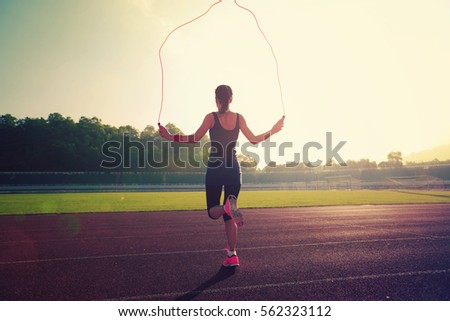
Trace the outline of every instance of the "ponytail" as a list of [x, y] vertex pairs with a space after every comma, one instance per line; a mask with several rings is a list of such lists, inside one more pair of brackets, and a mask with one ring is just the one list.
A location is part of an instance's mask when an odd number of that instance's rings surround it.
[[228, 109], [229, 105], [229, 100], [221, 100], [219, 99], [221, 106], [219, 110], [220, 115], [221, 114], [225, 113]]
[[221, 85], [216, 88], [215, 92], [216, 98], [220, 103], [221, 107], [220, 105], [219, 113], [222, 114], [226, 112], [228, 110], [229, 106], [229, 101], [233, 94], [231, 87], [226, 85]]

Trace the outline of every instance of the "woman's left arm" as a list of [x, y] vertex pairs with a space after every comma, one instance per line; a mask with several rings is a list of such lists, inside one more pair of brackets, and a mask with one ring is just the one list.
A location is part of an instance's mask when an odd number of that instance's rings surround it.
[[280, 120], [276, 122], [272, 129], [266, 132], [259, 135], [256, 135], [249, 129], [243, 116], [241, 114], [240, 121], [240, 128], [245, 137], [253, 144], [257, 144], [267, 139], [271, 136], [279, 132], [283, 128], [285, 116], [283, 116]]

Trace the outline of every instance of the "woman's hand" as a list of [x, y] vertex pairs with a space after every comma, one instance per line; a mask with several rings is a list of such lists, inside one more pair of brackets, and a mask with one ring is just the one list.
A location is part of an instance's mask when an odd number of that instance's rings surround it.
[[284, 122], [285, 116], [283, 116], [273, 127], [271, 131], [271, 134], [277, 133], [282, 130], [283, 126], [284, 126]]
[[158, 124], [159, 128], [159, 133], [161, 137], [166, 139], [169, 140], [173, 140], [173, 137], [164, 126]]

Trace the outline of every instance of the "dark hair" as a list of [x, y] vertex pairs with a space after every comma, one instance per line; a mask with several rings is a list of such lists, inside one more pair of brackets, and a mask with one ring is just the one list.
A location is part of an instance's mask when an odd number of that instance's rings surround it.
[[227, 85], [221, 85], [217, 87], [215, 91], [216, 99], [218, 99], [221, 105], [220, 110], [219, 108], [219, 113], [224, 113], [228, 110], [229, 104], [229, 100], [233, 95], [233, 93], [231, 87]]

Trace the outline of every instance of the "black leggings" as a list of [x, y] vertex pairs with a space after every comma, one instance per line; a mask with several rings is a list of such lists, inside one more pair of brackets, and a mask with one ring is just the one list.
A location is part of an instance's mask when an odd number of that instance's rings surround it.
[[[215, 206], [220, 205], [220, 201], [223, 185], [205, 185], [206, 193], [206, 197], [208, 214], [211, 218], [209, 210]], [[237, 198], [240, 191], [241, 185], [224, 185], [224, 198], [223, 202], [224, 204], [229, 195], [233, 195]], [[232, 218], [228, 214], [224, 214], [223, 216], [224, 222], [229, 220]]]

